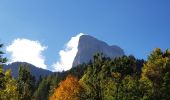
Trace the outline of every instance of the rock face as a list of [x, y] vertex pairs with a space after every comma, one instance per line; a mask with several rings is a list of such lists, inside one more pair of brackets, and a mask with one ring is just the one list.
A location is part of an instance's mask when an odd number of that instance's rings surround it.
[[73, 67], [77, 66], [78, 65], [83, 63], [87, 63], [93, 58], [94, 54], [99, 53], [103, 53], [105, 57], [116, 58], [114, 57], [119, 57], [124, 55], [124, 51], [119, 47], [115, 45], [111, 46], [110, 46], [104, 42], [97, 39], [91, 36], [87, 35], [82, 35], [79, 40], [78, 49], [78, 51], [75, 58], [73, 62]]

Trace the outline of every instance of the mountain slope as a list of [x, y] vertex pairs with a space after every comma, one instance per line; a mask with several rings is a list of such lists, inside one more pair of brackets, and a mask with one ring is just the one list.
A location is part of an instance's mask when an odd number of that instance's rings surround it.
[[82, 35], [79, 40], [78, 49], [78, 51], [75, 58], [73, 62], [73, 67], [74, 67], [80, 64], [89, 62], [93, 57], [94, 54], [99, 53], [103, 53], [105, 57], [109, 57], [112, 58], [122, 56], [124, 55], [124, 51], [119, 47], [115, 45], [111, 46], [108, 45], [108, 44], [93, 37], [88, 35]]
[[51, 71], [39, 68], [31, 64], [24, 62], [16, 62], [9, 64], [4, 66], [4, 68], [3, 66], [4, 70], [11, 69], [12, 71], [12, 76], [16, 78], [18, 75], [18, 73], [20, 65], [24, 65], [28, 67], [32, 75], [34, 75], [36, 78], [37, 80], [41, 75], [43, 77], [49, 75], [53, 73]]

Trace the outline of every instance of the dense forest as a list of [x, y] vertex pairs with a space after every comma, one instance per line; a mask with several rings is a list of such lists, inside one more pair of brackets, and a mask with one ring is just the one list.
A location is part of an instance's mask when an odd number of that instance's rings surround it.
[[38, 81], [30, 72], [28, 68], [23, 65], [20, 66], [19, 73], [18, 77], [14, 79], [11, 74], [12, 70], [8, 70], [4, 71], [3, 66], [7, 60], [4, 56], [4, 52], [2, 50], [3, 44], [1, 44], [0, 47], [1, 48], [0, 53], [0, 100], [169, 100], [170, 98], [170, 50], [163, 51], [158, 48], [152, 51], [147, 60], [138, 59], [131, 55], [129, 56], [124, 56], [112, 59], [104, 57], [101, 53], [95, 54], [93, 58], [90, 62], [86, 64], [82, 64], [67, 71], [61, 72], [55, 72], [54, 74], [44, 77], [40, 77]]

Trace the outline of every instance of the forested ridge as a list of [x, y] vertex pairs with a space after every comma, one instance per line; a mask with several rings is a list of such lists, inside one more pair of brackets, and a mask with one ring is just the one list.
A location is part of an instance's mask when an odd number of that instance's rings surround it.
[[1, 44], [0, 47], [1, 48], [0, 53], [0, 100], [170, 100], [170, 52], [168, 49], [164, 51], [158, 48], [152, 51], [147, 60], [138, 59], [131, 55], [126, 57], [126, 55], [112, 59], [104, 57], [101, 52], [94, 55], [93, 59], [88, 63], [79, 65], [67, 71], [57, 72], [51, 75], [45, 77], [41, 77], [37, 80], [29, 71], [28, 67], [23, 67], [27, 65], [20, 65], [18, 77], [14, 79], [11, 74], [12, 70], [8, 70], [4, 71], [3, 66], [7, 60], [4, 56], [4, 52], [2, 50], [3, 44]]

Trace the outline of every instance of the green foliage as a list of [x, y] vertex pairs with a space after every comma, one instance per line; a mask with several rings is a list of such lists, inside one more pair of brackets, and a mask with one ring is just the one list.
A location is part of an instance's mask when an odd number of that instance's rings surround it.
[[[130, 57], [125, 56], [111, 60], [111, 59], [103, 57], [103, 55], [102, 54], [98, 54], [94, 56], [94, 59], [92, 64], [89, 64], [87, 70], [83, 76], [80, 81], [82, 85], [86, 91], [86, 99], [95, 100], [111, 100], [130, 99], [136, 99], [139, 94], [134, 90], [132, 89], [135, 88], [138, 90], [138, 81], [136, 77], [133, 77], [138, 74], [137, 65], [137, 60], [132, 56], [128, 56]], [[127, 98], [122, 98], [122, 96], [125, 96], [128, 95]], [[131, 85], [131, 88], [125, 88], [130, 85]], [[129, 94], [126, 94], [126, 91], [129, 91]], [[128, 75], [132, 75], [128, 77], [127, 78]]]
[[141, 84], [141, 88], [143, 96], [143, 99], [155, 99], [159, 100], [161, 99], [168, 100], [170, 99], [169, 97], [170, 93], [168, 89], [169, 89], [170, 85], [169, 86], [170, 82], [169, 80], [170, 78], [169, 72], [170, 74], [170, 57], [169, 50], [166, 50], [166, 52], [162, 52], [161, 49], [158, 48], [154, 50], [148, 58], [148, 61], [145, 63], [143, 68], [142, 69], [141, 79], [140, 80]]
[[[18, 100], [19, 98], [19, 92], [17, 90], [17, 85], [16, 81], [12, 78], [11, 74], [11, 70], [4, 71], [3, 68], [3, 64], [8, 60], [5, 58], [3, 58], [3, 54], [4, 54], [0, 49], [0, 100]], [[3, 46], [3, 44], [0, 44], [0, 48], [4, 47]]]
[[161, 98], [165, 100], [166, 100], [170, 99], [170, 72], [165, 73], [165, 76], [163, 78], [163, 84], [162, 82], [160, 90], [161, 96]]
[[78, 66], [73, 68], [68, 71], [61, 72], [57, 72], [53, 74], [43, 78], [41, 82], [39, 82], [39, 85], [38, 85], [33, 97], [36, 100], [48, 100], [46, 99], [50, 97], [49, 96], [53, 94], [55, 89], [56, 88], [58, 87], [60, 82], [66, 78], [69, 74], [75, 76], [79, 79], [81, 78], [84, 73], [85, 69], [87, 68], [86, 65], [87, 64], [81, 64], [83, 65], [78, 65]]
[[54, 86], [55, 88], [57, 84], [58, 86], [58, 84], [61, 80], [62, 77], [58, 77], [61, 75], [59, 73], [55, 73], [57, 74], [50, 75], [46, 77], [45, 76], [39, 84], [35, 92], [33, 97], [34, 99], [35, 100], [48, 100], [49, 96], [49, 95], [53, 94], [54, 88]]
[[[148, 59], [145, 63], [144, 60], [139, 60], [132, 56], [124, 56], [112, 59], [103, 57], [103, 54], [99, 54], [94, 55], [94, 59], [87, 64], [83, 64], [73, 68], [71, 70], [63, 72], [57, 72], [52, 75], [47, 76], [36, 81], [34, 77], [27, 68], [27, 65], [21, 65], [19, 70], [19, 74], [17, 80], [14, 79], [11, 74], [11, 70], [3, 71], [3, 66], [7, 60], [7, 59], [3, 57], [3, 53], [0, 49], [0, 100], [48, 100], [52, 94], [57, 94], [53, 96], [52, 95], [51, 99], [56, 98], [56, 96], [64, 94], [64, 90], [67, 90], [67, 93], [64, 95], [70, 96], [70, 90], [74, 92], [78, 89], [78, 92], [72, 97], [82, 100], [170, 100], [170, 50], [167, 49], [164, 53], [161, 49], [157, 48], [148, 56]], [[71, 77], [66, 81], [62, 81], [69, 75], [73, 75], [78, 78]], [[4, 45], [0, 44], [0, 48]], [[63, 85], [58, 84], [64, 82]], [[66, 100], [69, 99], [63, 96]], [[76, 81], [70, 81], [74, 79]], [[80, 88], [74, 88], [78, 86]], [[62, 89], [62, 93], [60, 92]]]
[[19, 91], [20, 97], [21, 100], [31, 100], [32, 96], [34, 92], [35, 86], [35, 77], [31, 75], [30, 71], [28, 70], [26, 65], [21, 65], [21, 67], [19, 69], [19, 74], [17, 80], [17, 86]]
[[108, 75], [110, 71], [111, 70], [108, 70], [109, 67], [105, 65], [107, 61], [107, 60], [105, 61], [101, 54], [98, 54], [94, 56], [94, 60], [93, 60], [94, 62], [90, 65], [89, 66], [86, 73], [84, 75], [80, 81], [80, 82], [86, 91], [86, 99], [91, 99], [89, 100], [93, 99], [102, 100], [104, 96], [103, 97], [104, 93], [105, 82], [106, 84], [108, 80], [107, 79], [106, 75]]
[[[0, 51], [0, 66], [1, 68], [3, 64], [7, 62], [7, 58], [3, 57], [4, 52], [1, 50]], [[3, 44], [0, 44], [0, 50], [3, 46]]]
[[119, 99], [122, 100], [139, 100], [140, 98], [139, 84], [138, 80], [131, 76], [127, 75], [122, 81], [119, 92]]
[[43, 79], [39, 85], [37, 89], [34, 94], [34, 99], [37, 100], [48, 100], [49, 93], [50, 87], [50, 81], [49, 81], [45, 79]]
[[137, 60], [132, 56], [127, 57], [129, 56], [124, 56], [122, 57], [121, 57], [113, 59], [112, 63], [112, 67], [111, 68], [113, 72], [116, 72], [121, 73], [121, 78], [125, 77], [126, 75], [130, 75], [138, 73], [137, 72], [137, 62], [136, 64]]
[[0, 89], [0, 100], [19, 100], [19, 93], [17, 89], [17, 85], [16, 81], [12, 78], [11, 74], [11, 70], [7, 70], [4, 74], [3, 72], [4, 76], [0, 78], [0, 80], [3, 80], [3, 88]]

